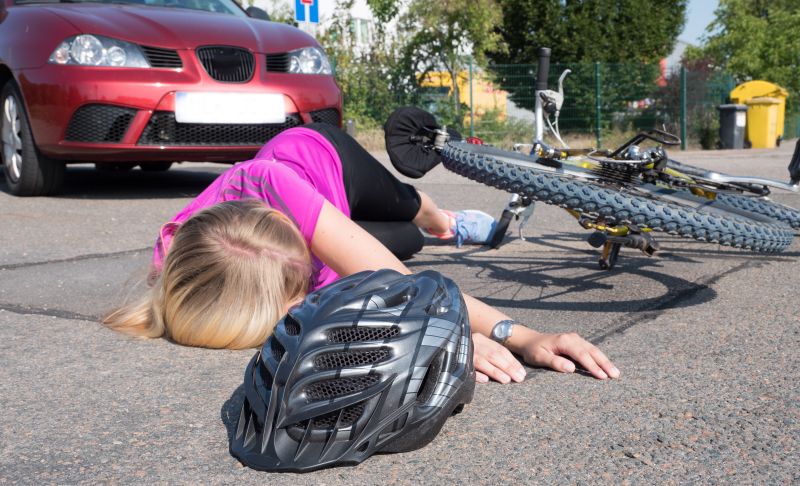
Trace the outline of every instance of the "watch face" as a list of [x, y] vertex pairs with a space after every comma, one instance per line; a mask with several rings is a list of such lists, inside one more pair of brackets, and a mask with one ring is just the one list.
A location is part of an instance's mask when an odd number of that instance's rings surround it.
[[492, 338], [499, 342], [505, 342], [511, 335], [513, 325], [513, 321], [501, 321], [500, 323], [496, 324], [492, 330]]

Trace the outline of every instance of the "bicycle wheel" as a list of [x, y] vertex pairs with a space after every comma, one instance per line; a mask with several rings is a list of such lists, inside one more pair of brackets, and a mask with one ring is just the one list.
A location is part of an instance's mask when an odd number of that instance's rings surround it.
[[[720, 191], [717, 194], [717, 200], [726, 205], [749, 212], [763, 215], [776, 220], [781, 221], [796, 229], [800, 229], [800, 212], [796, 209], [774, 202], [753, 194], [749, 195]], [[669, 167], [702, 180], [706, 174], [706, 170], [701, 168], [671, 160], [669, 160]]]
[[656, 230], [729, 246], [761, 252], [775, 252], [783, 250], [792, 242], [793, 231], [784, 224], [713, 201], [696, 197], [685, 191], [662, 188], [646, 184], [621, 188], [603, 186], [601, 179], [584, 179], [577, 174], [532, 163], [533, 159], [524, 155], [491, 147], [450, 141], [443, 149], [442, 158], [446, 168], [471, 179], [513, 193], [517, 193], [535, 200], [578, 211], [591, 217], [601, 217], [609, 222]]
[[800, 212], [796, 209], [771, 201], [758, 197], [724, 193], [717, 193], [717, 200], [726, 205], [744, 210], [753, 213], [761, 214], [776, 220], [781, 221], [796, 229], [800, 229]]

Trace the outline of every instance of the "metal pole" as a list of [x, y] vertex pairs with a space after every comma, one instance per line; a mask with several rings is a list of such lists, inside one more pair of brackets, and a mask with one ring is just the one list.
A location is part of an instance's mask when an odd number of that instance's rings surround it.
[[686, 150], [687, 123], [686, 122], [687, 112], [686, 101], [686, 70], [684, 66], [681, 66], [680, 75], [680, 124], [681, 150]]
[[596, 61], [595, 66], [595, 108], [596, 112], [595, 117], [595, 127], [597, 148], [602, 147], [601, 122], [601, 88], [600, 67], [600, 63]]
[[473, 66], [472, 59], [470, 59], [469, 66], [469, 94], [470, 116], [470, 136], [473, 137], [475, 136], [474, 125], [474, 115], [473, 92]]

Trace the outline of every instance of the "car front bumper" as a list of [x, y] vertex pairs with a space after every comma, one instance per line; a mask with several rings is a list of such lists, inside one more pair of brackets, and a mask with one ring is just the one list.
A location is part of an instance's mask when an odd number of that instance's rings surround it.
[[[181, 69], [131, 69], [52, 65], [21, 71], [18, 76], [35, 140], [40, 151], [51, 157], [68, 161], [102, 162], [139, 161], [208, 161], [231, 162], [249, 158], [271, 137], [290, 127], [315, 121], [341, 125], [341, 93], [332, 76], [302, 75], [266, 71], [263, 66], [257, 65], [252, 79], [244, 83], [224, 83], [212, 80], [204, 70], [189, 62]], [[258, 125], [182, 124], [174, 121], [175, 96], [178, 91], [257, 93], [282, 93], [287, 118], [283, 124]]]

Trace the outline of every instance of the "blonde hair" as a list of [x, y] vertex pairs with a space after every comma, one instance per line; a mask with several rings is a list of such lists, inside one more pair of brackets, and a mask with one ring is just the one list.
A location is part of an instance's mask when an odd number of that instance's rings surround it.
[[299, 230], [285, 215], [256, 199], [220, 203], [195, 214], [177, 230], [170, 245], [160, 274], [147, 294], [140, 301], [121, 307], [102, 320], [109, 327], [128, 334], [145, 337], [166, 337], [180, 344], [199, 347], [239, 349], [259, 346], [266, 341], [288, 304], [303, 297], [308, 289], [311, 267], [309, 250]]

